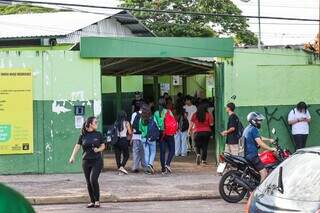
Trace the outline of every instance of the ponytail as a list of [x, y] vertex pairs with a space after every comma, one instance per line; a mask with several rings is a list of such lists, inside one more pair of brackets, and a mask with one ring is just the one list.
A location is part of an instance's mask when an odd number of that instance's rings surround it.
[[89, 125], [93, 123], [92, 122], [97, 118], [94, 116], [92, 116], [88, 118], [84, 123], [81, 130], [81, 135], [83, 136], [87, 134], [88, 133], [87, 129], [91, 126]]

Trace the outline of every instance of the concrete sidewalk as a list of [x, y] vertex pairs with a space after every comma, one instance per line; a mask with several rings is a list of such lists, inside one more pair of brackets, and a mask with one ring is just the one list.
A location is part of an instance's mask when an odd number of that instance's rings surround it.
[[[122, 202], [145, 201], [176, 200], [219, 198], [218, 187], [218, 183], [220, 178], [215, 172], [213, 165], [204, 167], [198, 166], [192, 171], [187, 171], [183, 172], [179, 171], [171, 175], [165, 176], [160, 174], [152, 175], [147, 175], [142, 173], [120, 176], [114, 171], [107, 171], [102, 173], [99, 180], [100, 184], [102, 202]], [[6, 184], [20, 192], [29, 199], [32, 204], [59, 204], [82, 203], [88, 202], [88, 198], [85, 180], [83, 174], [57, 174], [53, 175], [20, 175], [0, 176], [0, 182]]]

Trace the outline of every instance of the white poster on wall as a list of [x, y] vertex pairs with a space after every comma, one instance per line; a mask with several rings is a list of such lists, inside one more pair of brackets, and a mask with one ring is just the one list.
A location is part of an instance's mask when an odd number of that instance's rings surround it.
[[165, 93], [169, 93], [170, 89], [170, 84], [168, 83], [161, 83], [160, 85], [161, 95], [163, 95]]
[[84, 116], [75, 116], [75, 128], [77, 129], [81, 129], [83, 125], [84, 121]]

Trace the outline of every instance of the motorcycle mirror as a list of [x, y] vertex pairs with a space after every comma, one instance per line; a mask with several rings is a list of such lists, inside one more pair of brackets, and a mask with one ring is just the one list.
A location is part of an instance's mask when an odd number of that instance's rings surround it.
[[272, 130], [272, 134], [275, 135], [276, 133], [276, 129], [274, 127]]

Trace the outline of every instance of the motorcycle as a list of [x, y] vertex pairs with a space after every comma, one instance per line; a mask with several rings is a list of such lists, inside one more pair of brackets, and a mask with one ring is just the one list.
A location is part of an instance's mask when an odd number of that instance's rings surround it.
[[[241, 201], [245, 197], [247, 193], [252, 191], [259, 186], [260, 182], [260, 174], [249, 161], [247, 161], [244, 157], [240, 156], [231, 155], [230, 153], [224, 153], [220, 157], [220, 161], [225, 163], [220, 164], [217, 171], [223, 174], [219, 184], [219, 192], [222, 198], [226, 201], [230, 203], [236, 203]], [[259, 153], [259, 157], [262, 162], [269, 173], [274, 169], [282, 162], [290, 156], [291, 154], [289, 150], [280, 148], [278, 137], [276, 138], [273, 143], [278, 151], [275, 153], [271, 151], [264, 151]], [[224, 173], [228, 166], [232, 168], [225, 173]]]

